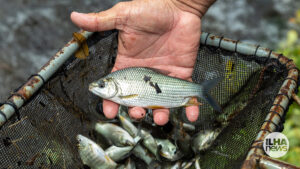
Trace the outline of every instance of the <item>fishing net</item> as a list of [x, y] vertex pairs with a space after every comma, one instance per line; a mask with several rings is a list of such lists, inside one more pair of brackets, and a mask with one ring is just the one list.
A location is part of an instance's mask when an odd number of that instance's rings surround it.
[[[90, 54], [87, 59], [81, 60], [75, 57], [68, 59], [55, 75], [50, 78], [44, 85], [19, 111], [20, 119], [15, 116], [8, 121], [0, 130], [0, 168], [89, 168], [82, 163], [78, 153], [76, 135], [81, 134], [93, 140], [104, 148], [109, 146], [103, 137], [94, 131], [94, 126], [97, 121], [108, 121], [104, 116], [102, 110], [102, 99], [94, 95], [88, 91], [88, 84], [109, 73], [114, 63], [117, 51], [117, 31], [101, 33], [95, 33], [87, 41]], [[199, 51], [193, 75], [193, 81], [197, 83], [218, 77], [223, 77], [222, 81], [210, 92], [221, 105], [224, 111], [223, 113], [215, 112], [207, 103], [200, 107], [200, 116], [197, 122], [192, 124], [196, 129], [183, 131], [192, 138], [206, 131], [217, 132], [211, 140], [211, 144], [197, 153], [201, 168], [239, 168], [242, 164], [266, 117], [280, 88], [288, 74], [288, 69], [276, 59], [271, 59], [267, 57], [259, 57], [255, 55], [245, 55], [209, 45], [201, 45]], [[142, 127], [150, 131], [154, 138], [163, 138], [168, 139], [175, 144], [180, 135], [176, 136], [177, 130], [179, 134], [183, 130], [177, 122], [188, 124], [183, 108], [171, 109], [171, 122], [162, 127], [154, 125], [150, 110], [145, 119], [139, 122], [133, 122], [137, 126], [142, 122]], [[194, 152], [186, 149], [187, 155], [179, 160], [188, 161], [196, 156]], [[132, 155], [137, 168], [145, 168], [146, 164], [141, 160]], [[278, 125], [277, 131], [282, 131], [283, 125]], [[188, 140], [189, 147], [193, 150], [193, 144]], [[119, 125], [118, 118], [111, 123]], [[161, 163], [172, 163], [163, 161]], [[125, 163], [122, 161], [117, 164]]]

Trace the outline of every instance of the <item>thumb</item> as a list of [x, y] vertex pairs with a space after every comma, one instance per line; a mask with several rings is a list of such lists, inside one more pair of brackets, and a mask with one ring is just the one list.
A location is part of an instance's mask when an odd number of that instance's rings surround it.
[[125, 21], [126, 13], [127, 9], [126, 11], [125, 3], [121, 2], [116, 5], [110, 9], [107, 10], [102, 12], [96, 13], [90, 13], [86, 14], [82, 13], [74, 12], [71, 13], [71, 18], [72, 22], [82, 29], [93, 32], [100, 31], [105, 31], [115, 29], [119, 29], [119, 26], [124, 24], [123, 21]]

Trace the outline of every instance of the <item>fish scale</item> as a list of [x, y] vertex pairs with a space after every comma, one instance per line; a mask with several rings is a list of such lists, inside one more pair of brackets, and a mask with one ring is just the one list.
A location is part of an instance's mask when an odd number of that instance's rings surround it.
[[102, 78], [90, 84], [89, 90], [95, 94], [105, 99], [107, 99], [126, 106], [133, 107], [135, 106], [149, 108], [169, 108], [194, 105], [201, 105], [196, 101], [188, 101], [193, 97], [201, 98], [208, 102], [214, 109], [220, 112], [221, 110], [219, 105], [208, 93], [211, 89], [217, 85], [221, 78], [218, 78], [202, 82], [201, 84], [198, 84], [184, 80], [164, 75], [153, 69], [137, 67], [133, 67], [120, 70], [113, 72]]
[[[190, 93], [184, 93], [185, 90], [178, 91], [170, 90], [170, 88], [169, 87], [164, 85], [165, 82], [158, 85], [162, 91], [161, 93], [157, 93], [154, 88], [149, 85], [145, 85], [144, 82], [137, 82], [133, 85], [131, 85], [125, 88], [122, 92], [123, 95], [129, 95], [138, 94], [138, 97], [130, 99], [123, 100], [123, 104], [125, 104], [128, 102], [141, 106], [144, 105], [144, 106], [159, 105], [163, 105], [163, 107], [168, 107], [169, 105], [168, 104], [182, 105], [183, 103], [183, 99], [192, 95], [195, 95], [195, 92], [190, 92], [190, 90], [186, 90]], [[126, 81], [122, 81], [124, 82], [119, 82], [120, 86], [124, 83], [129, 83]]]

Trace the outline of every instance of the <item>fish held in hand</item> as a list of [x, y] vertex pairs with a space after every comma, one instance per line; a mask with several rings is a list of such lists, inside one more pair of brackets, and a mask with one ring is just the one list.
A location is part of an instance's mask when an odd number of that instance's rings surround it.
[[221, 112], [222, 110], [218, 103], [213, 98], [208, 92], [217, 85], [223, 78], [217, 78], [205, 81], [200, 84], [193, 83], [185, 80], [164, 75], [152, 69], [137, 67], [132, 67], [113, 72], [89, 85], [89, 90], [94, 94], [122, 105], [130, 107], [141, 107], [154, 109], [165, 108], [170, 108], [197, 105], [201, 105], [196, 98], [200, 98], [209, 103], [216, 111]]

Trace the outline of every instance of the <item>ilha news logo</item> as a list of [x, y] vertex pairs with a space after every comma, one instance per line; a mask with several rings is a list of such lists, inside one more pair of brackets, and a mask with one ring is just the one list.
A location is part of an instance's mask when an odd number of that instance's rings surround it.
[[287, 152], [289, 148], [289, 142], [286, 136], [283, 134], [279, 132], [272, 132], [274, 133], [270, 133], [264, 140], [263, 145], [264, 150], [268, 156], [269, 155], [271, 157], [278, 158], [284, 156]]

